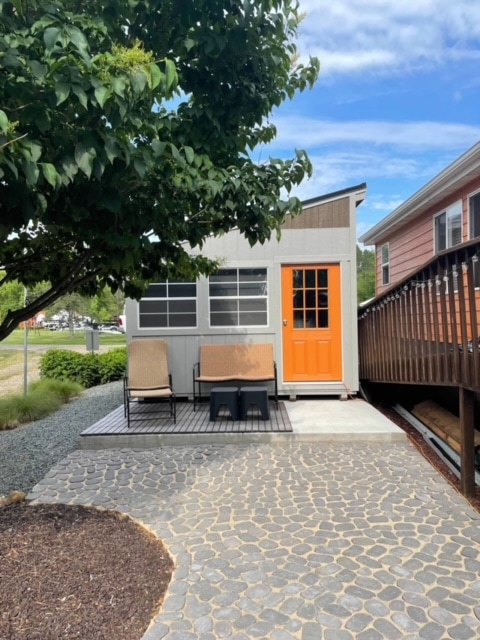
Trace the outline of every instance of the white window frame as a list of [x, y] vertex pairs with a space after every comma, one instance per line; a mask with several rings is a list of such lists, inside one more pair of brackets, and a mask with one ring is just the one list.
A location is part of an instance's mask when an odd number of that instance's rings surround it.
[[[451, 205], [441, 212], [434, 216], [434, 244], [435, 254], [458, 245], [462, 243], [463, 239], [463, 212], [462, 201], [460, 200]], [[440, 218], [445, 216], [445, 247], [438, 247], [438, 237], [437, 228]], [[460, 221], [459, 227], [460, 235], [458, 242], [453, 242], [453, 235], [456, 229], [452, 222], [459, 217]]]
[[[380, 251], [381, 273], [382, 286], [388, 285], [390, 282], [390, 247], [388, 242], [382, 245]], [[387, 255], [385, 261], [384, 254], [385, 249]]]
[[[226, 281], [223, 283], [218, 283], [212, 282], [212, 277], [208, 279], [209, 308], [209, 325], [211, 329], [226, 328], [256, 328], [269, 326], [268, 283], [268, 269], [265, 267], [227, 267], [218, 270], [218, 274], [228, 271], [236, 271], [236, 280]], [[241, 323], [241, 313], [248, 313], [264, 314], [267, 322], [259, 324], [245, 324]], [[212, 295], [212, 289], [217, 284], [227, 284], [236, 289], [235, 293], [231, 295]], [[236, 313], [237, 318], [237, 322], [233, 324], [219, 324], [212, 322], [216, 316], [221, 314]], [[264, 309], [257, 311], [245, 311], [241, 309], [241, 301], [264, 301]], [[249, 295], [241, 294], [241, 284], [263, 285], [261, 295]], [[252, 279], [251, 281], [239, 278], [241, 274], [253, 270], [257, 270], [265, 273], [265, 277], [264, 281]], [[227, 301], [236, 306], [236, 310], [212, 310], [212, 306], [215, 306], [215, 301]]]
[[[193, 280], [183, 282], [167, 280], [149, 284], [150, 288], [157, 286], [164, 286], [166, 295], [151, 295], [142, 297], [138, 305], [138, 326], [139, 330], [151, 330], [174, 331], [196, 329], [198, 326], [198, 281]], [[142, 303], [148, 303], [151, 302], [161, 302], [165, 303], [165, 312], [158, 311], [149, 314], [141, 312]], [[158, 324], [150, 326], [142, 326], [141, 321], [142, 317], [147, 315], [156, 316], [165, 316], [167, 321], [167, 325]], [[172, 295], [175, 286], [195, 286], [195, 296], [187, 296]], [[195, 317], [195, 324], [181, 325], [175, 324], [171, 324], [171, 320], [182, 315], [194, 315]], [[183, 312], [171, 309], [177, 303], [187, 302], [191, 304], [192, 300], [194, 303], [194, 311], [187, 311]]]

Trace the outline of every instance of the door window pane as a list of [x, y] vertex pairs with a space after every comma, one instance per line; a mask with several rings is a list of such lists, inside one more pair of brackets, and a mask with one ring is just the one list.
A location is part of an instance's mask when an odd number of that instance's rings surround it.
[[305, 277], [305, 287], [308, 288], [315, 288], [316, 284], [316, 272], [317, 271], [313, 270], [308, 269], [310, 270], [306, 270]]
[[[316, 328], [328, 328], [329, 315], [328, 312], [329, 301], [328, 288], [328, 269], [295, 269], [293, 272], [293, 284], [295, 285], [293, 293], [293, 324], [295, 329]], [[298, 286], [301, 282], [305, 283], [304, 287]]]
[[320, 269], [317, 271], [318, 283], [318, 287], [321, 288], [327, 288], [328, 286], [328, 270], [324, 269]]

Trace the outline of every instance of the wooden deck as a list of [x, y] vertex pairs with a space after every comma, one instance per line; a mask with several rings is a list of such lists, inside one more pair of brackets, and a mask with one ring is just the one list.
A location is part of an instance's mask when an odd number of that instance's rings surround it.
[[258, 433], [285, 433], [292, 432], [292, 427], [284, 403], [280, 401], [276, 409], [274, 403], [270, 403], [270, 419], [265, 421], [261, 419], [259, 411], [251, 407], [246, 420], [233, 421], [226, 409], [222, 407], [215, 422], [209, 420], [209, 403], [201, 403], [194, 412], [192, 402], [177, 402], [177, 418], [176, 425], [167, 413], [161, 411], [168, 406], [162, 407], [154, 403], [140, 403], [132, 408], [131, 415], [130, 428], [128, 428], [122, 405], [81, 433], [81, 438], [100, 436], [122, 436], [199, 434]]

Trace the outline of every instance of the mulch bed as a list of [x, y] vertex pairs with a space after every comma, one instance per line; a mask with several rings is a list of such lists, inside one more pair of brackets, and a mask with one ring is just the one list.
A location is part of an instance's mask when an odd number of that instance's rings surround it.
[[0, 508], [0, 638], [11, 640], [56, 640], [77, 638], [84, 640], [140, 640], [161, 605], [173, 571], [173, 562], [162, 542], [126, 516], [89, 507], [61, 505], [28, 505], [25, 501]]

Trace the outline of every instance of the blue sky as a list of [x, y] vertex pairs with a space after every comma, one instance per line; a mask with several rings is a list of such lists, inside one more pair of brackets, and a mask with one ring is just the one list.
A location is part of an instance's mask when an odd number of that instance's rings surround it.
[[321, 63], [320, 77], [314, 88], [285, 103], [275, 112], [272, 120], [278, 130], [277, 139], [266, 149], [256, 151], [279, 157], [290, 157], [295, 148], [306, 149], [314, 165], [314, 176], [294, 193], [302, 200], [367, 182], [367, 199], [358, 209], [358, 236], [368, 230], [480, 139], [480, 2], [473, 0], [300, 0], [300, 9], [307, 14], [301, 26], [298, 46], [301, 57], [317, 56]]

